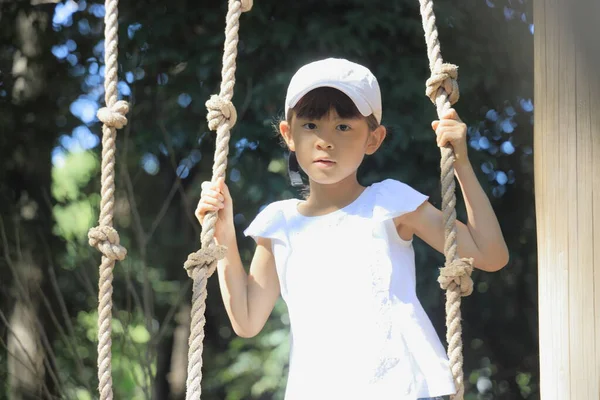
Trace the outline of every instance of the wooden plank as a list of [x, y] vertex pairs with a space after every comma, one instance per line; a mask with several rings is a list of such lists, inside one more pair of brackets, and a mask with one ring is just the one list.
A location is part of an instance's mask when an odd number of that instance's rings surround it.
[[[580, 322], [576, 307], [578, 306], [577, 298], [577, 286], [580, 282], [576, 279], [578, 270], [577, 262], [579, 242], [577, 214], [578, 216], [577, 189], [578, 185], [577, 144], [577, 132], [576, 65], [575, 60], [576, 56], [574, 38], [564, 13], [564, 2], [561, 0], [562, 20], [556, 28], [560, 30], [561, 40], [558, 45], [562, 49], [559, 60], [559, 74], [558, 79], [564, 82], [558, 96], [563, 99], [561, 110], [565, 123], [561, 127], [561, 137], [562, 169], [566, 170], [566, 175], [561, 176], [560, 181], [566, 190], [562, 190], [560, 206], [555, 212], [558, 218], [563, 220], [564, 226], [557, 229], [567, 228], [566, 248], [568, 275], [568, 295], [563, 300], [568, 307], [566, 319], [560, 322], [568, 327], [569, 331], [567, 342], [560, 345], [569, 348], [569, 357], [564, 365], [568, 375], [568, 399], [575, 399], [574, 394], [575, 387], [574, 380], [578, 371], [578, 366], [573, 363], [573, 359], [578, 359], [579, 355], [573, 352], [573, 346], [578, 336]], [[570, 304], [573, 300], [577, 303], [574, 306]]]
[[600, 62], [600, 47], [592, 41], [600, 35], [600, 25], [594, 20], [600, 12], [600, 3], [596, 0], [542, 0], [534, 2], [534, 23], [536, 27], [534, 59], [536, 113], [534, 132], [534, 156], [538, 242], [541, 395], [543, 400], [559, 400], [600, 399], [600, 112], [600, 78], [596, 70]]
[[534, 3], [534, 24], [537, 30], [534, 39], [535, 63], [534, 67], [535, 81], [535, 98], [536, 106], [534, 132], [535, 182], [538, 237], [539, 287], [540, 366], [542, 399], [547, 400], [558, 399], [563, 400], [568, 398], [569, 358], [568, 298], [568, 228], [561, 219], [564, 214], [556, 212], [565, 204], [561, 195], [564, 188], [561, 184], [568, 182], [564, 160], [567, 136], [560, 134], [563, 129], [569, 130], [563, 119], [559, 61], [565, 56], [560, 52], [565, 50], [565, 46], [560, 46], [560, 17], [557, 0], [543, 0]]
[[589, 353], [595, 353], [595, 398], [600, 398], [600, 113], [596, 112], [600, 109], [600, 78], [596, 75], [596, 81], [590, 91], [591, 97], [590, 108], [597, 111], [591, 113], [592, 139], [592, 174], [593, 178], [592, 191], [592, 203], [593, 209], [591, 218], [593, 221], [593, 229], [591, 242], [593, 255], [594, 275], [590, 278], [594, 283], [594, 295], [591, 306], [594, 314], [595, 325], [594, 341], [595, 352], [591, 351]]
[[554, 279], [559, 290], [552, 295], [557, 295], [555, 309], [558, 314], [554, 325], [545, 328], [558, 335], [556, 347], [551, 348], [553, 353], [560, 355], [552, 361], [558, 374], [559, 383], [557, 399], [571, 399], [573, 369], [571, 349], [572, 333], [573, 327], [571, 322], [570, 303], [572, 284], [572, 274], [576, 267], [578, 237], [577, 232], [577, 210], [574, 199], [576, 195], [577, 181], [576, 150], [577, 146], [576, 125], [575, 49], [571, 32], [566, 25], [564, 12], [565, 0], [558, 0], [552, 8], [552, 27], [556, 32], [557, 41], [551, 46], [559, 48], [556, 54], [546, 60], [554, 69], [548, 78], [554, 76], [558, 82], [558, 91], [552, 94], [554, 105], [553, 112], [557, 119], [553, 134], [556, 138], [556, 145], [551, 149], [551, 153], [558, 162], [554, 167], [558, 170], [551, 171], [556, 179], [552, 184], [556, 200], [555, 208], [549, 211], [556, 221], [553, 232], [548, 232], [555, 238], [554, 251], [558, 254], [554, 255], [559, 261]]
[[[586, 380], [587, 391], [586, 398], [600, 399], [600, 113], [600, 77], [597, 70], [600, 63], [600, 48], [597, 43], [597, 38], [600, 33], [600, 26], [596, 17], [600, 14], [600, 3], [596, 0], [581, 0], [585, 6], [576, 8], [579, 12], [575, 17], [579, 26], [584, 28], [578, 32], [578, 42], [583, 48], [580, 53], [583, 60], [581, 66], [586, 79], [583, 86], [588, 90], [584, 93], [588, 96], [589, 110], [587, 117], [590, 131], [585, 143], [579, 143], [582, 148], [589, 147], [584, 166], [588, 167], [587, 172], [589, 176], [585, 178], [589, 185], [585, 186], [587, 192], [583, 196], [589, 197], [589, 213], [585, 219], [584, 226], [587, 232], [586, 249], [586, 256], [580, 260], [582, 266], [588, 266], [587, 278], [589, 282], [586, 289], [590, 292], [585, 306], [588, 312], [588, 321], [593, 321], [593, 326], [586, 329], [585, 342], [582, 347], [587, 350], [586, 365], [587, 369]], [[582, 112], [582, 118], [587, 116]]]
[[547, 266], [552, 246], [546, 233], [552, 231], [553, 226], [548, 209], [552, 208], [553, 204], [551, 196], [547, 194], [548, 183], [546, 178], [548, 174], [544, 173], [548, 165], [549, 148], [548, 144], [550, 140], [544, 136], [551, 124], [546, 121], [549, 115], [550, 104], [548, 93], [552, 90], [547, 87], [548, 77], [546, 58], [548, 58], [546, 44], [551, 34], [547, 29], [549, 22], [545, 12], [550, 0], [541, 0], [534, 3], [534, 24], [535, 28], [534, 43], [534, 98], [535, 102], [534, 125], [534, 169], [536, 216], [538, 252], [538, 305], [540, 362], [540, 390], [542, 399], [553, 400], [552, 394], [557, 392], [557, 375], [552, 363], [552, 355], [543, 349], [554, 348], [553, 335], [545, 327], [552, 326], [553, 321], [551, 297], [551, 274]]
[[591, 236], [588, 241], [590, 254], [588, 254], [593, 266], [588, 277], [593, 286], [593, 292], [586, 306], [590, 311], [594, 326], [593, 332], [590, 332], [591, 337], [586, 347], [592, 359], [593, 365], [589, 367], [589, 378], [590, 394], [589, 398], [600, 399], [600, 113], [600, 77], [598, 73], [598, 66], [600, 62], [600, 48], [597, 43], [597, 38], [600, 33], [600, 26], [597, 19], [600, 12], [600, 3], [596, 0], [587, 0], [585, 7], [578, 8], [587, 21], [584, 25], [590, 29], [582, 34], [585, 38], [585, 47], [581, 55], [587, 55], [586, 70], [587, 84], [589, 96], [590, 144], [590, 189], [591, 213], [588, 217], [591, 222]]
[[571, 369], [571, 399], [600, 399], [598, 393], [594, 388], [597, 379], [594, 352], [589, 349], [595, 345], [594, 310], [589, 301], [594, 298], [594, 280], [589, 278], [594, 276], [593, 249], [591, 241], [593, 237], [593, 221], [590, 217], [593, 211], [592, 194], [593, 173], [592, 168], [592, 135], [590, 99], [591, 99], [590, 85], [593, 79], [588, 68], [588, 58], [584, 46], [577, 40], [579, 33], [575, 30], [573, 47], [578, 51], [575, 57], [576, 65], [574, 69], [576, 101], [576, 129], [575, 142], [576, 154], [570, 163], [576, 168], [575, 193], [573, 204], [576, 208], [575, 227], [578, 237], [572, 248], [578, 250], [574, 256], [574, 264], [570, 272], [570, 298], [569, 302], [571, 325], [570, 357]]

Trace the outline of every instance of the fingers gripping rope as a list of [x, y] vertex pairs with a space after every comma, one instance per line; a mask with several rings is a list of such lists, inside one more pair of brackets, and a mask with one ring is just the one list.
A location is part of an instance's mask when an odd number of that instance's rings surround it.
[[[214, 235], [217, 219], [215, 211], [205, 215], [202, 228], [201, 244], [202, 248], [198, 251], [189, 255], [184, 267], [189, 276], [193, 279], [191, 322], [188, 356], [188, 366], [186, 388], [186, 400], [200, 400], [201, 392], [203, 339], [204, 335], [207, 279], [215, 272], [218, 260], [225, 256], [226, 248], [215, 244]], [[224, 177], [227, 165], [228, 147], [231, 128], [235, 125], [237, 118], [237, 112], [231, 101], [234, 90], [240, 13], [249, 11], [253, 4], [252, 0], [229, 0], [226, 20], [221, 89], [219, 95], [214, 95], [206, 102], [207, 112], [207, 119], [209, 128], [217, 133], [212, 182]]]
[[253, 5], [253, 0], [241, 0], [241, 11], [243, 12], [247, 12], [251, 10]]

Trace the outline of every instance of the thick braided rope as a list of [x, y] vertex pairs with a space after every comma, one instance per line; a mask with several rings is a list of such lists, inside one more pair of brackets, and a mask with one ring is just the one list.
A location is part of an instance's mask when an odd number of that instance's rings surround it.
[[99, 222], [99, 226], [90, 229], [88, 236], [90, 246], [97, 248], [103, 254], [99, 272], [98, 338], [98, 373], [100, 400], [113, 400], [111, 368], [111, 351], [112, 291], [113, 271], [116, 260], [123, 260], [127, 253], [126, 249], [120, 245], [119, 235], [113, 227], [115, 162], [116, 144], [116, 131], [127, 124], [126, 114], [129, 108], [127, 102], [117, 100], [118, 18], [118, 0], [106, 0], [105, 5], [105, 97], [106, 107], [99, 109], [97, 116], [103, 123], [101, 178], [101, 200]]
[[[442, 207], [445, 235], [444, 253], [445, 257], [445, 266], [440, 271], [439, 281], [442, 288], [446, 290], [446, 317], [448, 352], [451, 370], [455, 381], [456, 393], [451, 399], [455, 400], [462, 400], [464, 395], [464, 378], [463, 369], [461, 313], [460, 309], [461, 297], [471, 294], [473, 285], [470, 277], [472, 270], [472, 260], [457, 258], [456, 198], [455, 193], [454, 164], [454, 153], [452, 148], [441, 148], [441, 169]], [[419, 0], [423, 26], [424, 30], [431, 73], [431, 78], [427, 80], [427, 87], [426, 94], [436, 106], [438, 115], [441, 118], [459, 98], [457, 79], [457, 69], [455, 65], [443, 63], [433, 7], [433, 0]]]
[[[226, 249], [214, 243], [214, 237], [217, 213], [209, 213], [204, 217], [201, 239], [201, 249], [189, 255], [184, 267], [193, 281], [191, 320], [191, 329], [189, 340], [186, 400], [200, 400], [201, 394], [202, 366], [202, 360], [207, 290], [207, 280], [215, 271], [218, 260], [224, 257]], [[239, 25], [239, 20], [242, 12], [250, 11], [252, 4], [252, 0], [229, 0], [226, 19], [225, 38], [222, 71], [222, 80], [219, 95], [213, 95], [206, 103], [208, 113], [207, 117], [209, 128], [216, 131], [216, 146], [214, 159], [212, 181], [225, 177], [229, 147], [230, 131], [235, 124], [237, 117], [236, 111], [231, 101], [234, 91]]]

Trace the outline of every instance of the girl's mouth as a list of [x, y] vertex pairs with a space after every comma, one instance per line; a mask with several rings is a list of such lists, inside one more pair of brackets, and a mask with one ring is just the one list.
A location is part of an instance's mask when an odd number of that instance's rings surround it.
[[314, 162], [314, 164], [318, 165], [320, 167], [325, 168], [333, 166], [335, 163], [335, 162], [330, 160], [324, 159], [319, 159]]

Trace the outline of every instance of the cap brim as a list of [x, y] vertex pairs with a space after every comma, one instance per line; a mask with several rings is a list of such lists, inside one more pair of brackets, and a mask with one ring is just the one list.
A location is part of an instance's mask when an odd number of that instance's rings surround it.
[[308, 93], [313, 90], [320, 87], [330, 87], [341, 91], [349, 97], [355, 105], [360, 113], [365, 117], [367, 117], [374, 113], [368, 102], [360, 95], [356, 92], [352, 86], [343, 84], [339, 82], [329, 82], [326, 81], [322, 82], [318, 82], [305, 88], [296, 94], [293, 98], [289, 99], [289, 103], [286, 108], [285, 113], [287, 119], [289, 110], [296, 106], [300, 99]]

